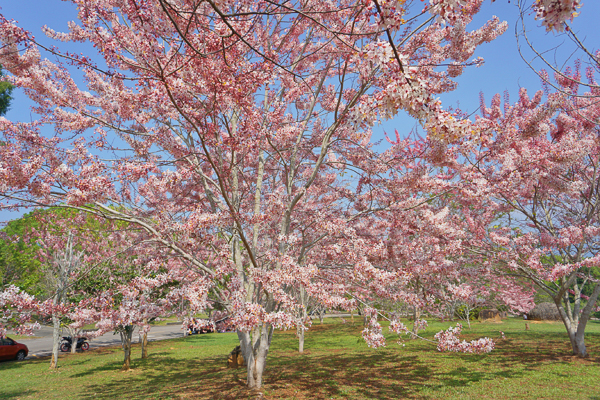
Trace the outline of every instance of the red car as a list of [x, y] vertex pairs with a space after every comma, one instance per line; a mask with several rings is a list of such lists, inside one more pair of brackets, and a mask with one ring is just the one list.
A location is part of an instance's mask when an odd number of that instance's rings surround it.
[[10, 360], [14, 359], [19, 360], [23, 360], [28, 354], [28, 349], [26, 345], [17, 342], [12, 339], [8, 338], [0, 339], [0, 360]]

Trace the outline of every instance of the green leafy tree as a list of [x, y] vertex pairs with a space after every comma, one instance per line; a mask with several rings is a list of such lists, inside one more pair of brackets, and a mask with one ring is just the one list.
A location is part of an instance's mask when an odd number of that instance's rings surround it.
[[35, 227], [37, 223], [33, 213], [29, 213], [18, 219], [9, 222], [6, 227], [0, 230], [0, 287], [5, 287], [12, 284], [27, 292], [37, 297], [45, 294], [44, 286], [42, 281], [43, 273], [40, 262], [37, 257], [37, 253], [39, 249], [37, 245], [27, 240], [25, 234], [26, 230], [30, 229]]
[[2, 79], [3, 75], [2, 68], [0, 65], [0, 116], [5, 115], [9, 108], [12, 99], [11, 95], [13, 87], [10, 83]]

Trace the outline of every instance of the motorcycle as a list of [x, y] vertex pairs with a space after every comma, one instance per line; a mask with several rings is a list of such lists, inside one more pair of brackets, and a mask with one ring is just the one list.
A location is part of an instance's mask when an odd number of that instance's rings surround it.
[[[62, 337], [62, 341], [60, 347], [61, 351], [63, 352], [67, 352], [71, 350], [72, 343], [72, 339], [69, 335], [69, 337]], [[87, 342], [87, 338], [83, 337], [79, 337], [77, 340], [76, 349], [80, 349], [83, 351], [85, 351], [89, 349], [89, 343]]]

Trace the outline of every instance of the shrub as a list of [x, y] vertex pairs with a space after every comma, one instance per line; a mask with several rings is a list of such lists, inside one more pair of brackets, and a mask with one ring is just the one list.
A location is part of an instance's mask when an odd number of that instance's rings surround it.
[[533, 320], [561, 320], [559, 312], [554, 303], [546, 302], [538, 304], [528, 313], [528, 319]]

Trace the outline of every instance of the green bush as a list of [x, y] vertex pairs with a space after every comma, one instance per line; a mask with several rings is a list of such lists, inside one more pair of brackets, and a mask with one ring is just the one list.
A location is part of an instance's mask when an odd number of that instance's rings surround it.
[[[455, 309], [455, 316], [458, 318], [462, 319], [466, 319], [466, 313], [467, 307], [463, 305], [460, 306]], [[478, 319], [480, 310], [482, 309], [481, 307], [477, 307], [472, 309], [469, 311], [469, 320], [474, 320]]]

